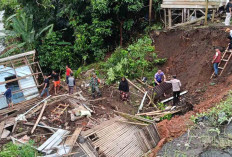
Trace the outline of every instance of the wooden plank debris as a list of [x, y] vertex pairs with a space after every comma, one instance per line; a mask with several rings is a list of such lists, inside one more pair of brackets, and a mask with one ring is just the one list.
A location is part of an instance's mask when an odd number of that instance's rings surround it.
[[192, 24], [198, 22], [202, 20], [204, 20], [205, 16], [204, 16], [202, 17], [201, 17], [195, 20], [186, 22], [184, 23], [176, 24], [175, 26], [168, 28], [171, 29], [175, 29], [175, 28], [184, 26]]
[[4, 129], [1, 135], [1, 139], [6, 138], [8, 137], [11, 132], [8, 130]]
[[[45, 128], [48, 129], [59, 130], [59, 128], [56, 128], [42, 125], [37, 125], [37, 127]], [[28, 122], [23, 124], [26, 125], [34, 126], [34, 123]], [[40, 123], [39, 122], [39, 124], [40, 124]]]
[[47, 101], [45, 101], [45, 102], [39, 116], [37, 119], [37, 120], [31, 131], [31, 133], [32, 135], [37, 126], [43, 114], [47, 104]]
[[62, 137], [68, 134], [69, 132], [69, 131], [61, 129], [58, 130], [54, 133], [56, 134], [54, 134], [47, 140], [37, 149], [40, 151], [45, 151], [45, 152], [49, 150], [50, 151], [51, 151], [50, 148], [53, 148], [51, 147], [59, 145], [62, 141]]
[[83, 127], [77, 127], [74, 132], [72, 136], [67, 138], [66, 142], [65, 140], [65, 145], [69, 146], [70, 147], [69, 152], [66, 153], [70, 153], [72, 151], [73, 147], [76, 142], [77, 139], [81, 132], [82, 128]]
[[142, 110], [143, 106], [147, 93], [147, 91], [146, 91], [140, 105], [138, 109], [138, 113]]
[[4, 129], [5, 121], [2, 121], [0, 124], [0, 138]]
[[149, 125], [150, 124], [141, 123], [131, 122], [123, 120], [117, 120], [115, 121], [120, 122], [130, 124], [136, 125], [145, 126]]
[[[161, 103], [165, 103], [173, 99], [173, 97], [171, 97], [162, 101], [161, 102]], [[188, 91], [184, 91], [180, 93], [180, 96], [185, 94], [189, 92]]]
[[7, 137], [7, 140], [10, 140], [11, 138], [12, 137], [16, 138], [27, 134], [28, 132], [29, 131], [25, 131], [20, 133], [19, 133], [12, 136], [11, 137]]

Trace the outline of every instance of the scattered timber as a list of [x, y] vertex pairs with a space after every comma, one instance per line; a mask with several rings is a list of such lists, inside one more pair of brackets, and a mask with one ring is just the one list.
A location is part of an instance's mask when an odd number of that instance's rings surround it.
[[45, 101], [45, 102], [39, 116], [37, 119], [37, 120], [31, 131], [31, 133], [32, 135], [37, 126], [40, 120], [47, 105], [47, 101]]
[[186, 22], [184, 23], [176, 24], [175, 26], [171, 27], [168, 28], [170, 29], [175, 29], [175, 28], [184, 26], [188, 25], [193, 24], [200, 21], [205, 19], [205, 16], [203, 16], [195, 20]]
[[[171, 97], [162, 101], [161, 102], [161, 103], [165, 103], [173, 99], [173, 97]], [[189, 92], [187, 91], [183, 91], [185, 92], [181, 92], [180, 95], [180, 96], [185, 94]]]

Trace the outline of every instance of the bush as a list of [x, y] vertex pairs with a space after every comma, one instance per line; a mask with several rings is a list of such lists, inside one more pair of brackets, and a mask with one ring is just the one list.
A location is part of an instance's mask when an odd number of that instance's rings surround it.
[[80, 61], [75, 59], [76, 58], [75, 55], [76, 55], [73, 51], [73, 46], [72, 48], [71, 43], [65, 42], [61, 40], [62, 36], [61, 33], [57, 32], [52, 32], [50, 36], [45, 38], [43, 41], [43, 44], [39, 47], [38, 51], [39, 53], [38, 57], [39, 57], [41, 68], [42, 66], [45, 70], [45, 72], [53, 70], [64, 70], [66, 65], [69, 64], [71, 68], [75, 69], [78, 65], [78, 62], [80, 65]]
[[0, 157], [33, 157], [38, 155], [38, 152], [34, 149], [30, 146], [32, 146], [34, 142], [32, 141], [30, 141], [28, 145], [16, 145], [11, 142], [8, 143], [4, 145], [0, 153]]
[[[132, 79], [137, 77], [141, 77], [145, 75], [149, 75], [149, 78], [152, 74], [152, 78], [154, 76], [153, 69], [157, 70], [154, 65], [161, 64], [162, 64], [167, 60], [165, 59], [158, 59], [157, 56], [154, 52], [155, 51], [154, 46], [151, 46], [152, 41], [149, 37], [145, 36], [145, 37], [139, 39], [134, 43], [130, 45], [129, 45], [127, 49], [118, 48], [115, 52], [107, 61], [103, 66], [103, 69], [106, 69], [107, 76], [107, 82], [110, 83], [114, 82], [115, 80], [119, 79], [123, 76], [125, 76]], [[147, 57], [152, 57], [152, 61], [148, 61]]]

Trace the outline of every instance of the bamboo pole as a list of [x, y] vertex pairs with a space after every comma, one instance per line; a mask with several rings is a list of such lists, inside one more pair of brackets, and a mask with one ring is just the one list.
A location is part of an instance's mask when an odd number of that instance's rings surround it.
[[205, 0], [206, 4], [205, 11], [205, 20], [204, 25], [207, 25], [207, 21], [208, 9], [208, 0]]

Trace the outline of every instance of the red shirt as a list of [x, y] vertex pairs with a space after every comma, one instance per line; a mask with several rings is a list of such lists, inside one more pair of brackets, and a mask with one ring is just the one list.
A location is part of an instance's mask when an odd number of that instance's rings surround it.
[[68, 68], [66, 70], [66, 76], [70, 76], [71, 70], [72, 69]]
[[[214, 60], [214, 63], [219, 63], [221, 60], [221, 52], [219, 51], [215, 53], [217, 54], [214, 55], [215, 62]], [[216, 58], [217, 59], [215, 59], [215, 58]]]

